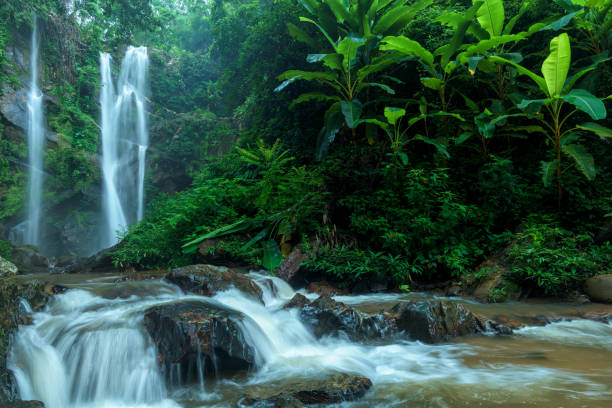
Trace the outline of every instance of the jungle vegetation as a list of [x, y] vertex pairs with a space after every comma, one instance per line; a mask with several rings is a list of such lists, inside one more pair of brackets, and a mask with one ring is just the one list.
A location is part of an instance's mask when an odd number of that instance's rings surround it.
[[[222, 256], [226, 261], [274, 270], [296, 246], [308, 255], [304, 267], [348, 287], [363, 279], [386, 279], [398, 287], [474, 275], [477, 267], [498, 255], [510, 261], [513, 281], [546, 294], [564, 294], [595, 274], [610, 273], [609, 217], [612, 212], [612, 132], [608, 112], [612, 97], [610, 47], [612, 40], [612, 0], [210, 0], [27, 0], [0, 5], [0, 60], [3, 84], [12, 81], [8, 45], [27, 37], [33, 11], [44, 25], [45, 87], [56, 101], [48, 117], [60, 140], [56, 148], [48, 150], [46, 160], [59, 190], [83, 191], [100, 181], [92, 155], [98, 151], [98, 52], [114, 52], [132, 43], [150, 47], [152, 131], [157, 154], [162, 158], [148, 176], [148, 205], [145, 219], [125, 232], [113, 255], [117, 266], [142, 269], [190, 264], [205, 256]], [[25, 180], [11, 159], [25, 156], [25, 145], [8, 141], [5, 131], [0, 142], [0, 219], [19, 213]], [[155, 174], [182, 174], [182, 182], [165, 191], [155, 184]]]

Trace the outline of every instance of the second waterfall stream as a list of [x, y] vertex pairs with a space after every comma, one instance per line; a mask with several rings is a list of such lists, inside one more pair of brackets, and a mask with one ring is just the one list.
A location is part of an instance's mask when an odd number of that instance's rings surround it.
[[133, 47], [129, 46], [122, 62], [116, 88], [113, 81], [111, 56], [103, 52], [100, 56], [100, 67], [102, 88], [100, 94], [102, 139], [103, 211], [106, 224], [102, 231], [102, 249], [116, 244], [118, 233], [144, 217], [144, 188], [146, 153], [149, 141], [145, 107], [146, 79], [148, 67], [147, 47]]
[[[280, 390], [289, 380], [326, 378], [330, 373], [343, 372], [370, 378], [373, 386], [362, 399], [337, 405], [344, 407], [393, 407], [536, 406], [543, 401], [553, 401], [564, 407], [605, 407], [612, 398], [612, 370], [602, 357], [612, 352], [612, 325], [582, 320], [523, 329], [511, 336], [475, 336], [437, 345], [429, 345], [414, 341], [391, 339], [359, 343], [342, 336], [316, 337], [300, 318], [297, 309], [282, 308], [296, 292], [280, 279], [251, 274], [263, 291], [263, 304], [236, 289], [220, 292], [212, 297], [191, 295], [162, 280], [112, 283], [108, 278], [93, 279], [89, 277], [68, 285], [72, 289], [55, 297], [44, 311], [33, 314], [33, 325], [20, 327], [11, 352], [9, 365], [17, 380], [20, 396], [23, 400], [42, 400], [47, 408], [119, 408], [236, 407], [247, 390], [272, 384]], [[203, 361], [196, 364], [199, 380], [188, 382], [181, 378], [167, 379], [160, 364], [157, 347], [143, 326], [144, 312], [152, 307], [187, 301], [211, 304], [242, 313], [245, 317], [240, 326], [243, 337], [256, 352], [254, 369], [227, 376], [216, 376], [204, 367]], [[340, 297], [341, 301], [354, 307], [408, 301], [407, 295], [365, 295]], [[563, 356], [560, 362], [548, 360], [548, 356]], [[312, 300], [317, 296], [303, 293]]]

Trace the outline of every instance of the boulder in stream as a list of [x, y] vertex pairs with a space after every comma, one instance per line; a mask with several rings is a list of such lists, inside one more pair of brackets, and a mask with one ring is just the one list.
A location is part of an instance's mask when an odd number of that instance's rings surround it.
[[446, 340], [450, 338], [483, 332], [486, 330], [481, 320], [462, 305], [454, 302], [445, 302], [439, 301], [423, 301], [397, 304], [391, 311], [394, 315], [398, 329], [406, 333], [411, 339], [429, 343], [434, 343]]
[[369, 314], [358, 311], [353, 308], [324, 295], [311, 302], [301, 294], [296, 294], [285, 306], [285, 308], [299, 308], [300, 319], [311, 328], [316, 337], [321, 337], [327, 335], [346, 335], [352, 340], [368, 340], [384, 338], [396, 332], [395, 321], [384, 314]]
[[301, 407], [311, 405], [324, 405], [340, 403], [346, 401], [353, 401], [363, 397], [373, 384], [368, 378], [341, 373], [336, 373], [324, 379], [300, 379], [290, 380], [286, 383], [260, 386], [248, 391], [238, 404], [239, 407], [251, 407], [262, 408], [266, 407], [285, 408]]
[[248, 369], [255, 364], [255, 349], [247, 343], [239, 326], [245, 317], [242, 313], [213, 304], [197, 300], [186, 300], [178, 302], [164, 304], [147, 309], [144, 315], [144, 326], [157, 346], [159, 363], [164, 367], [168, 381], [172, 383], [172, 376], [179, 373], [184, 381], [197, 380], [200, 368], [204, 373], [212, 373]]
[[227, 267], [199, 264], [182, 267], [173, 270], [164, 278], [168, 281], [180, 287], [183, 291], [205, 296], [212, 296], [218, 292], [227, 290], [233, 287], [250, 296], [262, 302], [262, 290], [255, 282], [243, 274]]
[[585, 281], [585, 291], [592, 301], [608, 303], [612, 303], [612, 274], [605, 274], [590, 278]]

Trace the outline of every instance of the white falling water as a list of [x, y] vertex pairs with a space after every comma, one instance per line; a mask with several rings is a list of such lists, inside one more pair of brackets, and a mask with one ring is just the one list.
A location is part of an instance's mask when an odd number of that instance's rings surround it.
[[38, 86], [39, 57], [38, 50], [38, 34], [36, 24], [36, 20], [34, 17], [34, 27], [32, 33], [31, 44], [30, 67], [31, 79], [27, 102], [28, 114], [28, 134], [29, 184], [26, 227], [24, 239], [23, 240], [25, 244], [38, 246], [40, 238], [41, 204], [42, 202], [43, 168], [44, 129], [43, 124], [43, 96]]
[[100, 64], [102, 87], [100, 98], [102, 117], [102, 154], [103, 192], [103, 207], [106, 225], [104, 230], [103, 247], [113, 246], [117, 241], [117, 233], [142, 219], [144, 215], [144, 188], [146, 153], [149, 141], [145, 110], [146, 77], [148, 68], [147, 47], [129, 47], [122, 62], [119, 77], [115, 88], [112, 75], [112, 59], [109, 54], [101, 53]]

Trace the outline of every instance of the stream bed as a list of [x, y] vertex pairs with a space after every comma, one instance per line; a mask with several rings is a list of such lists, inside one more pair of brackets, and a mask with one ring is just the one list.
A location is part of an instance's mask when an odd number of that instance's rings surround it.
[[[581, 319], [558, 321], [542, 325], [529, 325], [545, 316], [551, 320], [580, 313], [612, 313], [612, 306], [592, 304], [582, 306], [545, 303], [478, 304], [465, 300], [457, 300], [482, 315], [521, 322], [524, 326], [508, 336], [474, 335], [434, 345], [394, 338], [365, 342], [354, 342], [341, 336], [316, 338], [299, 318], [296, 310], [282, 308], [295, 295], [294, 290], [281, 280], [272, 277], [273, 287], [262, 285], [264, 305], [235, 289], [218, 293], [210, 298], [183, 293], [179, 288], [160, 280], [114, 283], [118, 276], [69, 275], [56, 277], [57, 282], [71, 289], [56, 296], [45, 310], [33, 314], [33, 325], [19, 327], [9, 359], [9, 367], [15, 375], [22, 400], [42, 400], [48, 408], [112, 408], [235, 407], [240, 405], [245, 392], [262, 388], [282, 389], [289, 382], [322, 378], [338, 372], [368, 377], [373, 385], [360, 400], [332, 405], [342, 407], [611, 407], [612, 403], [612, 323]], [[143, 326], [144, 312], [151, 307], [186, 300], [211, 303], [242, 312], [247, 317], [241, 327], [245, 339], [255, 350], [255, 368], [216, 377], [198, 364], [198, 380], [187, 383], [179, 375], [168, 380], [160, 367], [156, 347]], [[337, 300], [367, 312], [385, 310], [400, 302], [432, 298], [425, 294], [382, 294], [357, 296], [337, 296]], [[251, 278], [261, 281], [265, 277], [254, 274]], [[317, 296], [301, 292], [312, 300]]]

